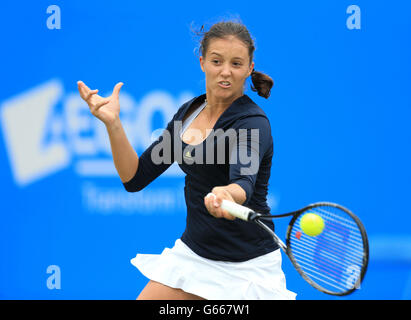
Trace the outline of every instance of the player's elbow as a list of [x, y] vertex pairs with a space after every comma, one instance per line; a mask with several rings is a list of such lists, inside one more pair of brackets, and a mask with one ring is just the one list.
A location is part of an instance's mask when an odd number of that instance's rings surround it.
[[123, 182], [123, 185], [126, 191], [129, 192], [138, 192], [144, 189], [147, 184], [142, 181], [138, 181], [140, 180], [135, 178], [137, 177], [133, 177], [130, 181], [126, 182]]
[[126, 186], [123, 184], [126, 191], [128, 192], [135, 193], [133, 192], [138, 192], [144, 189], [144, 187], [142, 186]]

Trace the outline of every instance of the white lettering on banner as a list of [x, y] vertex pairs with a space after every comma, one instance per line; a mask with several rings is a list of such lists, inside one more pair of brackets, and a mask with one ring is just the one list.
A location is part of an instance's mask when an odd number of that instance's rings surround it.
[[88, 106], [84, 104], [80, 97], [75, 94], [69, 94], [64, 103], [64, 115], [66, 126], [66, 133], [68, 138], [68, 142], [73, 153], [84, 156], [96, 156], [98, 151], [98, 145], [95, 141], [94, 131], [93, 125], [96, 120], [89, 116], [90, 112]]
[[123, 214], [132, 214], [137, 211], [141, 214], [164, 214], [168, 212], [184, 212], [186, 208], [184, 197], [184, 187], [182, 182], [180, 189], [174, 185], [172, 188], [163, 187], [152, 189], [145, 189], [137, 193], [132, 193], [124, 192], [124, 188], [105, 188], [99, 187], [91, 182], [83, 183], [82, 190], [82, 195], [83, 207], [92, 212], [98, 212], [102, 214], [109, 214], [121, 212]]
[[0, 107], [1, 125], [3, 130], [3, 134], [14, 178], [18, 185], [23, 186], [47, 176], [68, 166], [70, 159], [70, 154], [64, 143], [55, 139], [48, 143], [45, 140], [46, 131], [52, 127], [48, 127], [48, 122], [51, 117], [53, 107], [56, 103], [61, 95], [63, 90], [59, 81], [53, 80], [45, 84], [39, 86], [23, 93], [3, 103]]
[[[109, 140], [104, 125], [91, 114], [86, 103], [81, 99], [78, 93], [70, 93], [64, 96], [61, 82], [57, 80], [52, 80], [3, 102], [0, 106], [1, 125], [12, 171], [16, 184], [22, 187], [34, 182], [69, 166], [74, 158], [74, 169], [79, 176], [117, 176], [112, 160]], [[180, 95], [179, 99], [174, 99], [169, 93], [162, 91], [154, 91], [147, 94], [138, 105], [128, 93], [123, 92], [120, 98], [122, 122], [130, 141], [134, 148], [140, 152], [144, 151], [152, 141], [152, 120], [156, 114], [161, 115], [165, 126], [181, 104], [194, 96], [187, 92]], [[167, 172], [165, 176], [182, 176], [182, 171], [174, 165]], [[60, 100], [62, 111], [55, 108]]]
[[152, 92], [143, 99], [140, 104], [139, 115], [137, 124], [139, 125], [137, 127], [141, 129], [141, 132], [138, 137], [143, 145], [150, 145], [152, 141], [151, 139], [153, 130], [151, 126], [151, 119], [156, 111], [160, 111], [165, 119], [171, 120], [176, 111], [174, 106], [174, 102], [171, 96], [165, 93], [161, 92]]

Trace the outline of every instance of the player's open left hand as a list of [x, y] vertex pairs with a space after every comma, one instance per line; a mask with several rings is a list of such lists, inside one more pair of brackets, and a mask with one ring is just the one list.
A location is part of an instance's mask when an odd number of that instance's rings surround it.
[[106, 125], [110, 125], [119, 119], [120, 106], [119, 101], [119, 94], [120, 90], [123, 85], [122, 82], [117, 83], [114, 88], [110, 97], [104, 98], [97, 94], [99, 89], [92, 90], [86, 85], [81, 81], [77, 81], [78, 89], [81, 97], [88, 105], [92, 114], [99, 119]]
[[235, 202], [230, 193], [222, 187], [216, 187], [212, 189], [212, 193], [207, 194], [204, 198], [204, 203], [206, 207], [210, 214], [217, 218], [224, 218], [229, 220], [233, 220], [236, 218], [230, 214], [225, 210], [221, 208], [222, 201], [227, 200]]

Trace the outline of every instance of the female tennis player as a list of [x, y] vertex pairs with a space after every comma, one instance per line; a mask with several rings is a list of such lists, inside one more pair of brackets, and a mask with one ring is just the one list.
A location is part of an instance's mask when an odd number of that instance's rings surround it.
[[[207, 32], [203, 32], [200, 44], [200, 67], [205, 74], [206, 93], [183, 104], [169, 123], [162, 136], [144, 151], [139, 158], [129, 142], [119, 118], [119, 93], [123, 83], [116, 84], [111, 96], [105, 99], [97, 94], [98, 90], [91, 90], [80, 80], [78, 86], [81, 96], [88, 104], [92, 114], [104, 123], [108, 132], [115, 166], [126, 190], [130, 192], [140, 191], [165, 171], [173, 162], [177, 162], [186, 175], [184, 188], [187, 208], [187, 224], [184, 232], [171, 249], [166, 248], [160, 255], [138, 254], [131, 262], [150, 280], [138, 297], [143, 300], [215, 299], [295, 299], [295, 294], [286, 289], [285, 277], [281, 268], [281, 251], [271, 237], [257, 226], [235, 218], [220, 207], [222, 200], [229, 200], [252, 208], [259, 212], [270, 212], [266, 197], [273, 152], [273, 144], [269, 120], [262, 109], [253, 102], [244, 92], [246, 78], [251, 77], [253, 91], [268, 99], [273, 82], [269, 76], [254, 70], [253, 54], [255, 49], [253, 41], [246, 27], [239, 22], [217, 22]], [[159, 148], [171, 161], [156, 162]], [[171, 139], [171, 148], [160, 148], [166, 139]], [[219, 129], [227, 135], [219, 136], [214, 133]], [[226, 157], [221, 162], [221, 149]], [[274, 229], [273, 222], [268, 222], [269, 226]]]

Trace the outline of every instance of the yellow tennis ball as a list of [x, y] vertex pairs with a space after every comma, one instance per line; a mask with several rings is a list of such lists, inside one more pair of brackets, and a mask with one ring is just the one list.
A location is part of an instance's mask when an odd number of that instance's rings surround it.
[[307, 213], [301, 218], [300, 223], [301, 228], [303, 232], [309, 236], [314, 237], [312, 236], [317, 236], [322, 233], [323, 230], [325, 225], [323, 220], [319, 215], [312, 213]]

